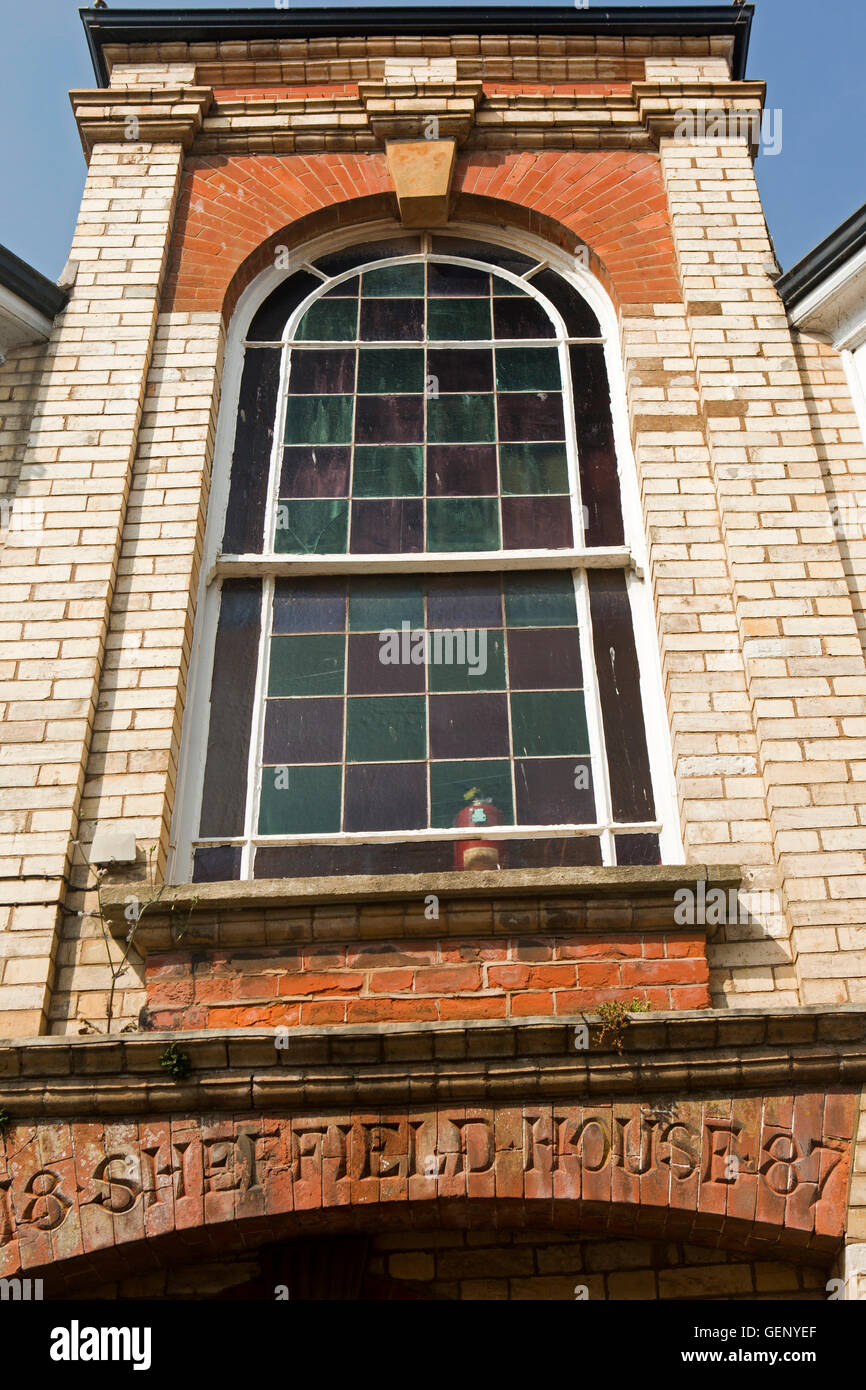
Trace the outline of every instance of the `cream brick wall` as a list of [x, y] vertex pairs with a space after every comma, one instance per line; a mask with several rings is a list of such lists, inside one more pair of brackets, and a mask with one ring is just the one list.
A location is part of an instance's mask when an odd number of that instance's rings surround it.
[[[56, 927], [76, 842], [87, 754], [90, 744], [130, 477], [182, 158], [180, 146], [98, 146], [93, 152], [71, 252], [79, 267], [74, 292], [50, 339], [19, 483], [18, 496], [38, 498], [45, 510], [43, 532], [10, 529], [0, 563], [0, 700], [5, 703], [6, 721], [0, 759], [0, 796], [10, 832], [3, 836], [0, 894], [0, 1035], [21, 1035], [43, 1030], [54, 978]], [[26, 984], [16, 962], [30, 960]]]
[[[866, 670], [851, 595], [836, 540], [804, 388], [785, 311], [763, 268], [773, 257], [746, 144], [742, 142], [690, 143], [664, 136], [661, 155], [686, 306], [690, 346], [704, 415], [727, 570], [731, 577], [737, 626], [758, 749], [757, 767], [770, 816], [773, 855], [781, 873], [802, 1003], [861, 1001], [866, 995], [866, 941], [857, 927], [866, 913], [866, 833], [856, 814], [864, 775], [863, 719]], [[752, 765], [743, 763], [749, 786], [756, 786]]]
[[10, 508], [15, 495], [31, 423], [36, 395], [46, 356], [46, 344], [41, 343], [9, 351], [0, 369], [0, 504], [0, 546], [3, 541], [10, 518]]

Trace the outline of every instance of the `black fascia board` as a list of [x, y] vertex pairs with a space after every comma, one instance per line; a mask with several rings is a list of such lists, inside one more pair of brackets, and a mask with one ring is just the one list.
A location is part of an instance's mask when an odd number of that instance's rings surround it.
[[67, 303], [68, 293], [5, 247], [0, 244], [0, 284], [11, 293], [17, 296], [51, 321]]
[[596, 6], [584, 9], [546, 6], [448, 7], [408, 13], [400, 8], [341, 8], [157, 10], [149, 9], [80, 9], [96, 78], [101, 86], [108, 86], [109, 76], [103, 50], [108, 45], [139, 43], [217, 42], [223, 40], [411, 35], [435, 36], [465, 34], [576, 34], [635, 37], [660, 36], [728, 36], [733, 39], [732, 78], [744, 80], [754, 5], [730, 6]]
[[787, 308], [791, 309], [808, 296], [811, 291], [866, 244], [866, 205], [864, 205], [775, 282], [775, 287]]

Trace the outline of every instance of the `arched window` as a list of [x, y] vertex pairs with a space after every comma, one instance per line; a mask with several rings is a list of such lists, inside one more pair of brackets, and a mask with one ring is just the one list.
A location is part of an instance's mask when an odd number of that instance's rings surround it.
[[637, 583], [625, 531], [604, 341], [597, 314], [576, 288], [537, 257], [472, 239], [428, 234], [373, 242], [323, 254], [283, 280], [255, 312], [247, 331], [222, 543], [211, 577], [220, 590], [211, 657], [203, 645], [201, 661], [212, 672], [203, 765], [187, 839], [193, 880], [496, 867], [658, 863], [662, 825], [648, 750], [630, 587]]

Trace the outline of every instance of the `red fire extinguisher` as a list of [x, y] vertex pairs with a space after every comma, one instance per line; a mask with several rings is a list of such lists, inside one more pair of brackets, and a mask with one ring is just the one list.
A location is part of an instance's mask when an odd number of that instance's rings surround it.
[[[501, 868], [500, 842], [479, 837], [455, 842], [455, 869], [460, 870], [488, 870]], [[467, 804], [458, 814], [454, 824], [463, 827], [479, 827], [502, 824], [501, 813], [491, 800], [477, 788], [472, 788], [463, 796]]]

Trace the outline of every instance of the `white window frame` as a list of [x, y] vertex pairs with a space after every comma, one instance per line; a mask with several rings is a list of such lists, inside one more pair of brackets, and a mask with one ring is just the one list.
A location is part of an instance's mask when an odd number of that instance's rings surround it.
[[[193, 846], [234, 844], [242, 847], [241, 880], [251, 880], [253, 854], [259, 845], [382, 843], [467, 839], [467, 828], [267, 836], [256, 834], [272, 597], [275, 578], [284, 575], [351, 575], [562, 569], [573, 571], [597, 821], [592, 825], [484, 827], [484, 838], [518, 839], [598, 836], [605, 866], [615, 863], [613, 836], [624, 833], [658, 833], [662, 863], [682, 862], [683, 856], [652, 601], [644, 581], [646, 549], [628, 421], [616, 312], [603, 289], [580, 262], [530, 234], [471, 224], [450, 223], [443, 234], [500, 246], [533, 257], [536, 263], [523, 277], [463, 256], [431, 253], [429, 235], [421, 232], [421, 254], [406, 253], [369, 263], [375, 269], [415, 259], [454, 262], [492, 271], [520, 286], [541, 302], [556, 330], [555, 339], [497, 341], [497, 346], [558, 346], [560, 358], [574, 533], [579, 543], [568, 550], [465, 552], [429, 554], [287, 556], [269, 549], [253, 555], [222, 555], [220, 548], [228, 502], [231, 465], [248, 328], [258, 308], [280, 283], [301, 269], [323, 280], [294, 310], [277, 345], [282, 347], [278, 402], [264, 524], [272, 548], [292, 337], [302, 315], [328, 288], [359, 273], [360, 265], [328, 278], [311, 263], [327, 254], [356, 244], [406, 235], [399, 223], [383, 222], [341, 230], [313, 240], [292, 256], [289, 267], [264, 270], [240, 296], [228, 333], [186, 705], [169, 867], [169, 882], [191, 881]], [[248, 772], [244, 836], [209, 838], [197, 835], [205, 769], [212, 674], [222, 578], [256, 576], [263, 578], [263, 604]], [[608, 768], [592, 641], [586, 570], [618, 568], [626, 572], [656, 813], [653, 823], [619, 824], [613, 823]], [[625, 542], [621, 547], [584, 547], [569, 351], [572, 342], [602, 343], [610, 393]], [[557, 310], [531, 285], [533, 276], [548, 267], [581, 292], [598, 318], [602, 337], [571, 339]], [[303, 340], [303, 349], [340, 345]], [[404, 341], [363, 346], [410, 346]], [[469, 339], [460, 347], [482, 346]]]

